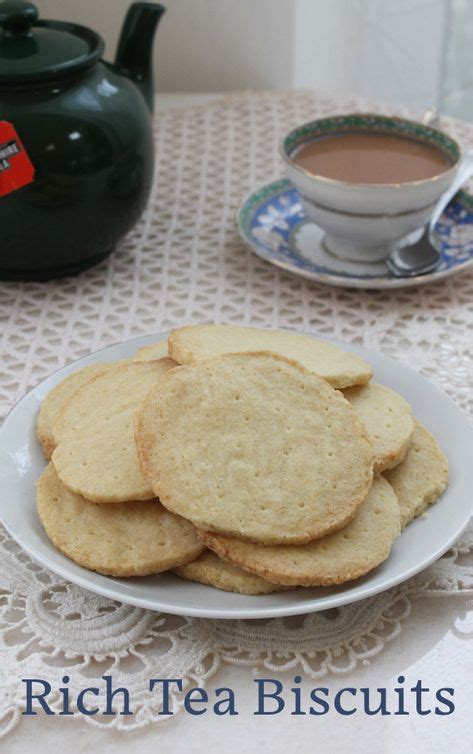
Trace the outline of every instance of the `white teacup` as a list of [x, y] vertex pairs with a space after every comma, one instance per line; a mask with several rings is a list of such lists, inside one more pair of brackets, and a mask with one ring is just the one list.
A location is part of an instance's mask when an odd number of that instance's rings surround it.
[[[293, 130], [282, 140], [281, 153], [286, 165], [287, 175], [299, 192], [303, 206], [309, 218], [325, 231], [323, 242], [327, 249], [339, 257], [352, 261], [377, 262], [386, 258], [405, 236], [425, 226], [432, 215], [437, 201], [454, 179], [460, 156], [460, 148], [455, 141], [442, 132], [417, 122], [395, 117], [366, 114], [351, 114], [322, 119], [307, 123]], [[438, 149], [447, 157], [450, 167], [428, 179], [396, 183], [351, 183], [310, 173], [295, 162], [294, 157], [300, 147], [319, 138], [348, 132], [396, 135], [410, 138]]]

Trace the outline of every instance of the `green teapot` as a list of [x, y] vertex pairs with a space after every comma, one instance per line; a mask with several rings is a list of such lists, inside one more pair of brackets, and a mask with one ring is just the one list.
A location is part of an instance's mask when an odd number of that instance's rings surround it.
[[124, 22], [114, 64], [103, 61], [104, 41], [95, 31], [74, 23], [38, 19], [38, 10], [31, 2], [0, 2], [0, 280], [43, 280], [75, 274], [103, 260], [138, 220], [146, 204], [152, 184], [154, 152], [152, 126], [153, 89], [152, 52], [154, 32], [165, 7], [151, 2], [136, 2], [131, 5]]

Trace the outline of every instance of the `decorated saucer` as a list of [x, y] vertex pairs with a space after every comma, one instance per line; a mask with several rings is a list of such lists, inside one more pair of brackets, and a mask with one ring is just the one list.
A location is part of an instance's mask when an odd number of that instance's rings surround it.
[[[328, 285], [352, 288], [379, 289], [411, 287], [437, 281], [473, 266], [473, 196], [461, 191], [448, 206], [435, 227], [435, 241], [441, 256], [437, 268], [428, 274], [407, 278], [396, 277], [389, 272], [384, 262], [368, 263], [349, 262], [338, 258], [324, 248], [322, 244], [323, 231], [306, 217], [298, 193], [288, 179], [280, 179], [267, 184], [247, 195], [242, 202], [237, 212], [237, 226], [243, 240], [260, 258], [296, 275]], [[416, 240], [414, 235], [408, 242]]]

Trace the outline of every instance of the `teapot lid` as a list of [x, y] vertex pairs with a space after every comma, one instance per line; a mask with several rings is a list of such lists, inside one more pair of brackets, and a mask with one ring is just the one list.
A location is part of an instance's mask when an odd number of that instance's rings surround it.
[[62, 21], [38, 20], [38, 9], [33, 3], [16, 0], [0, 1], [0, 85], [18, 85], [59, 78], [80, 72], [94, 65], [102, 56], [104, 49], [104, 42], [97, 33], [81, 25]]

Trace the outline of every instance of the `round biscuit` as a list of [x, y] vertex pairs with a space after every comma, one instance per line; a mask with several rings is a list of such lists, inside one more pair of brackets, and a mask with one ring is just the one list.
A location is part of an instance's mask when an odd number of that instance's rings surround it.
[[364, 428], [348, 401], [325, 381], [295, 362], [272, 353], [241, 353], [221, 356], [170, 371], [147, 396], [135, 417], [135, 434], [141, 462], [156, 495], [166, 507], [203, 528], [265, 544], [303, 543], [339, 529], [352, 519], [368, 492], [373, 476], [372, 449]]
[[95, 504], [68, 490], [61, 482], [52, 464], [49, 464], [37, 483], [37, 503], [38, 515], [49, 538], [60, 551], [79, 565], [106, 575], [121, 577], [141, 576], [158, 573], [186, 563], [198, 557], [203, 549], [194, 529], [189, 523], [167, 511], [157, 500], [131, 502], [108, 506]]
[[353, 520], [343, 529], [319, 540], [298, 546], [262, 546], [198, 529], [197, 532], [204, 544], [221, 557], [272, 582], [286, 585], [325, 586], [340, 584], [366, 574], [388, 558], [393, 543], [400, 531], [400, 511], [396, 496], [391, 486], [381, 476], [374, 479], [370, 492]]
[[169, 354], [177, 363], [184, 365], [226, 353], [269, 351], [280, 354], [298, 362], [310, 371], [325, 379], [335, 388], [343, 388], [358, 384], [364, 384], [369, 381], [372, 375], [371, 366], [355, 354], [343, 350], [328, 342], [307, 336], [285, 331], [226, 325], [201, 325], [185, 327], [171, 331], [168, 342]]
[[248, 595], [260, 595], [285, 590], [290, 587], [274, 584], [256, 575], [235, 566], [219, 557], [210, 550], [205, 550], [199, 558], [183, 566], [173, 569], [176, 574], [185, 579], [214, 587], [218, 589]]
[[146, 395], [175, 364], [169, 358], [155, 361], [129, 362], [96, 376], [75, 393], [56, 419], [53, 429], [57, 445], [51, 457], [61, 481], [71, 490], [93, 502], [110, 503], [151, 499], [156, 496], [141, 469], [134, 440], [133, 425], [134, 413]]
[[428, 506], [436, 501], [446, 488], [448, 480], [448, 461], [435, 439], [425, 427], [415, 420], [415, 426], [410, 445], [406, 455], [401, 464], [394, 469], [384, 472], [383, 476], [387, 479], [392, 486], [398, 498], [401, 512], [401, 523], [402, 529], [415, 518], [424, 513]]
[[374, 456], [374, 471], [377, 475], [386, 469], [393, 468], [402, 461], [407, 451], [414, 428], [414, 423], [409, 405], [399, 394], [387, 387], [377, 383], [371, 382], [366, 385], [352, 387], [343, 391], [345, 398], [352, 404], [365, 427], [372, 443]]
[[54, 421], [77, 389], [99, 374], [114, 366], [116, 362], [90, 364], [69, 375], [57, 385], [49, 391], [42, 403], [37, 417], [36, 430], [37, 437], [43, 449], [45, 457], [49, 460], [56, 446], [53, 430]]

